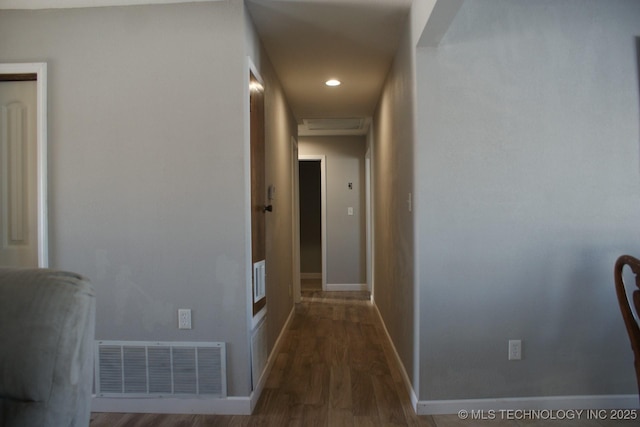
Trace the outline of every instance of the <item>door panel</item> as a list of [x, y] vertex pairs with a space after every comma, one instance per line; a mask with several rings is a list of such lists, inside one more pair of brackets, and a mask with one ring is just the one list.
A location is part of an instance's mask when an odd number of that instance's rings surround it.
[[35, 81], [0, 81], [0, 252], [0, 266], [31, 267], [38, 267], [37, 210], [37, 149], [36, 145], [37, 85]]

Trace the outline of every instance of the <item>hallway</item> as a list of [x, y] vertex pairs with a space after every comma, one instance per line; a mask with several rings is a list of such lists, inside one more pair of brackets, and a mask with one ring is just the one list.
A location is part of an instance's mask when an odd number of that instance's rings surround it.
[[316, 291], [313, 296], [305, 292], [302, 303], [296, 307], [295, 318], [278, 355], [255, 414], [274, 425], [332, 426], [347, 425], [402, 425], [415, 424], [417, 420], [412, 420], [412, 411], [408, 399], [399, 397], [402, 389], [401, 378], [397, 372], [390, 368], [385, 352], [391, 351], [381, 338], [384, 333], [368, 300], [368, 293], [350, 293], [343, 298], [337, 299], [335, 293], [324, 293], [321, 297]]

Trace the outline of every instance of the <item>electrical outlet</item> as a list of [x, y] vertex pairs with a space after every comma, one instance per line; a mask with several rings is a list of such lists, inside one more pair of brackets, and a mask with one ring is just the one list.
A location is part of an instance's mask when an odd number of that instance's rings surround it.
[[509, 340], [509, 345], [508, 360], [521, 360], [522, 358], [522, 345], [521, 340]]
[[178, 328], [181, 329], [192, 329], [191, 309], [179, 309], [178, 312]]

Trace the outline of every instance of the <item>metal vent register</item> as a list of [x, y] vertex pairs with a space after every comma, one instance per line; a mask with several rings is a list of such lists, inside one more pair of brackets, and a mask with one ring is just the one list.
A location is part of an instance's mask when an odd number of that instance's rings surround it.
[[103, 397], [155, 397], [183, 395], [206, 395], [214, 397], [226, 397], [226, 343], [216, 342], [207, 343], [195, 342], [144, 342], [122, 341], [97, 341], [96, 346], [96, 387], [97, 395]]

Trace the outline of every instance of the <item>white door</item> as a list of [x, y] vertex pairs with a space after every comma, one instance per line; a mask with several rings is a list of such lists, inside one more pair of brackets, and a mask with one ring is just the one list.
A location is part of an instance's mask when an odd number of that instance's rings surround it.
[[0, 81], [0, 266], [29, 267], [38, 267], [37, 196], [37, 81]]

